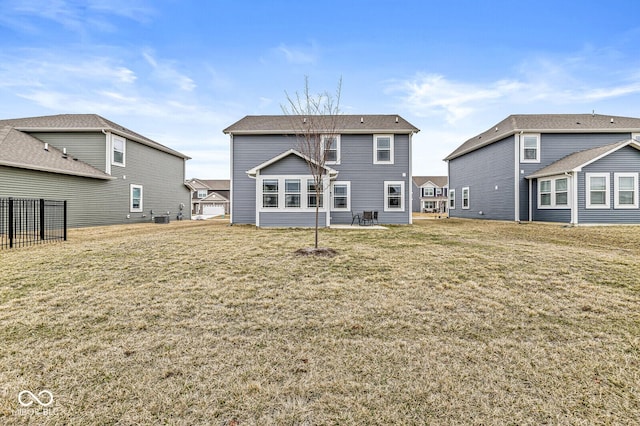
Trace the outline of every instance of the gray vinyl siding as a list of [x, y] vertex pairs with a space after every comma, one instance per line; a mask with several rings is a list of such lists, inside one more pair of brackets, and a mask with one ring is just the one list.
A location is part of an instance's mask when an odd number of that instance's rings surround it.
[[[308, 212], [260, 212], [260, 227], [315, 227], [315, 211]], [[326, 222], [326, 214], [323, 212], [319, 212], [319, 220], [318, 218], [319, 227], [324, 227]]]
[[[363, 134], [361, 135], [341, 135], [341, 164], [328, 166], [338, 171], [337, 181], [349, 181], [351, 186], [351, 211], [375, 210], [379, 211], [379, 222], [387, 224], [409, 224], [411, 211], [411, 201], [409, 197], [411, 186], [411, 178], [409, 168], [409, 135], [394, 135], [394, 164], [373, 164], [373, 134]], [[248, 177], [245, 172], [292, 148], [298, 148], [294, 137], [282, 135], [233, 135], [232, 162], [233, 166], [232, 175], [232, 223], [237, 224], [255, 224], [256, 181]], [[384, 212], [384, 181], [404, 181], [404, 212]], [[293, 166], [287, 158], [264, 169], [269, 173], [284, 175], [288, 173], [300, 175], [299, 163]], [[332, 224], [350, 224], [352, 219], [351, 212], [335, 212], [330, 212]], [[261, 226], [265, 224], [261, 215]], [[307, 168], [302, 174], [310, 173]]]
[[[537, 209], [538, 199], [538, 180], [534, 179], [532, 183], [532, 193], [531, 202], [533, 207], [532, 212], [533, 217], [532, 220], [535, 221], [553, 222], [562, 223], [571, 223], [571, 208], [549, 209]], [[528, 180], [525, 184], [528, 185]], [[528, 212], [526, 212], [528, 218]]]
[[[514, 175], [515, 147], [514, 137], [512, 136], [449, 161], [449, 191], [455, 190], [455, 208], [449, 211], [450, 217], [491, 219], [500, 220], [513, 220], [515, 213]], [[462, 187], [469, 187], [469, 209], [462, 209]]]
[[302, 159], [296, 155], [290, 155], [264, 168], [260, 172], [261, 175], [310, 175], [310, 170], [305, 160]]
[[[78, 227], [143, 222], [151, 221], [151, 209], [156, 215], [170, 212], [172, 221], [176, 218], [181, 202], [185, 205], [183, 212], [185, 220], [190, 218], [190, 191], [184, 184], [184, 160], [180, 158], [131, 141], [127, 141], [126, 167], [112, 167], [112, 175], [118, 179], [106, 180], [87, 178], [61, 174], [7, 167], [0, 167], [0, 197], [44, 198], [64, 200], [68, 200], [68, 227]], [[129, 213], [130, 193], [130, 184], [143, 185], [143, 213]]]
[[[640, 152], [634, 148], [627, 146], [585, 167], [579, 175], [578, 182], [578, 222], [581, 224], [597, 223], [618, 224], [640, 223], [640, 209], [616, 209], [614, 202], [614, 173], [636, 173], [640, 172]], [[610, 173], [609, 184], [610, 204], [610, 208], [606, 209], [586, 209], [586, 173]]]
[[[613, 143], [631, 138], [631, 133], [595, 133], [591, 134], [541, 134], [540, 141], [540, 163], [520, 163], [520, 169], [525, 172], [520, 174], [520, 216], [522, 221], [529, 220], [529, 202], [528, 181], [525, 177], [573, 153]], [[570, 213], [559, 211], [537, 210], [537, 188], [534, 183], [531, 200], [534, 220], [557, 222], [571, 222]]]
[[105, 168], [106, 164], [106, 135], [102, 133], [82, 132], [76, 133], [30, 133], [30, 135], [42, 141], [47, 143], [60, 150], [67, 149], [67, 153], [70, 157], [77, 158], [99, 170], [106, 172]]
[[412, 188], [412, 199], [411, 204], [412, 202], [411, 208], [412, 212], [420, 212], [421, 210], [421, 203], [420, 199], [421, 193], [420, 194], [421, 188], [416, 185], [413, 181], [413, 179], [411, 179], [412, 183], [411, 182]]

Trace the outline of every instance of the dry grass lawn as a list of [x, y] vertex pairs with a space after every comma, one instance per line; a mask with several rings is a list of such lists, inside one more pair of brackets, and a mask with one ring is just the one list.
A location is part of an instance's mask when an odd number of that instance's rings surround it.
[[[69, 242], [0, 251], [0, 424], [236, 425], [413, 424], [623, 425], [640, 423], [640, 227], [570, 228], [554, 225], [452, 220], [417, 220], [415, 225], [381, 230], [322, 230], [320, 244], [338, 250], [335, 257], [296, 256], [293, 252], [312, 243], [313, 230], [269, 230], [209, 221], [105, 227], [69, 231]], [[51, 407], [20, 407], [17, 397], [22, 390], [50, 390], [55, 399]]]

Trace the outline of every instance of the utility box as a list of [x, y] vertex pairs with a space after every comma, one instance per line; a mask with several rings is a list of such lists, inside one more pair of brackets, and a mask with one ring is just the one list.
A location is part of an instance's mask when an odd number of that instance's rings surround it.
[[168, 224], [170, 221], [170, 219], [168, 215], [161, 215], [157, 216], [154, 216], [154, 223], [163, 224]]

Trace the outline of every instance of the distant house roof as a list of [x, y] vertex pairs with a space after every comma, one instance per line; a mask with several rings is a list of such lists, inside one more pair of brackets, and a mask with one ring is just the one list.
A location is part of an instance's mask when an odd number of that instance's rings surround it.
[[189, 159], [189, 157], [111, 121], [96, 114], [62, 114], [58, 115], [44, 116], [0, 120], [0, 127], [8, 125], [13, 127], [17, 130], [28, 132], [75, 132], [98, 131], [108, 131], [129, 139], [159, 150], [185, 159]]
[[[369, 133], [396, 133], [401, 134], [416, 133], [420, 130], [398, 115], [338, 115], [337, 118], [335, 129], [341, 133], [348, 133], [355, 134], [364, 132]], [[264, 115], [262, 116], [247, 116], [223, 130], [225, 134], [292, 134], [299, 130], [295, 122], [304, 123], [305, 119], [314, 116], [290, 115]]]
[[115, 178], [83, 162], [69, 156], [52, 146], [48, 145], [39, 140], [8, 125], [0, 126], [0, 165], [19, 168], [49, 172], [107, 180]]
[[640, 143], [633, 140], [626, 140], [577, 152], [569, 155], [547, 166], [526, 177], [531, 179], [561, 174], [575, 171], [579, 171], [584, 167], [622, 148], [626, 146], [632, 146], [640, 151]]
[[448, 176], [413, 176], [413, 181], [416, 186], [420, 187], [425, 184], [429, 182], [433, 183], [435, 185], [440, 188], [444, 187], [448, 185]]
[[577, 133], [640, 132], [640, 118], [635, 118], [593, 114], [531, 114], [529, 115], [511, 115], [486, 131], [466, 141], [449, 155], [444, 160], [450, 160], [520, 132], [549, 133]]
[[220, 194], [215, 192], [213, 192], [206, 197], [198, 201], [199, 203], [214, 202], [218, 202], [227, 203], [229, 202], [228, 198], [227, 198]]

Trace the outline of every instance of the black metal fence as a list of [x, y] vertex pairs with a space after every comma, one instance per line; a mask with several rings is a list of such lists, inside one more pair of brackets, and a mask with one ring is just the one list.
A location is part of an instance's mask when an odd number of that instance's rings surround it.
[[26, 246], [54, 240], [67, 240], [67, 200], [63, 201], [39, 199], [0, 198], [0, 249]]

